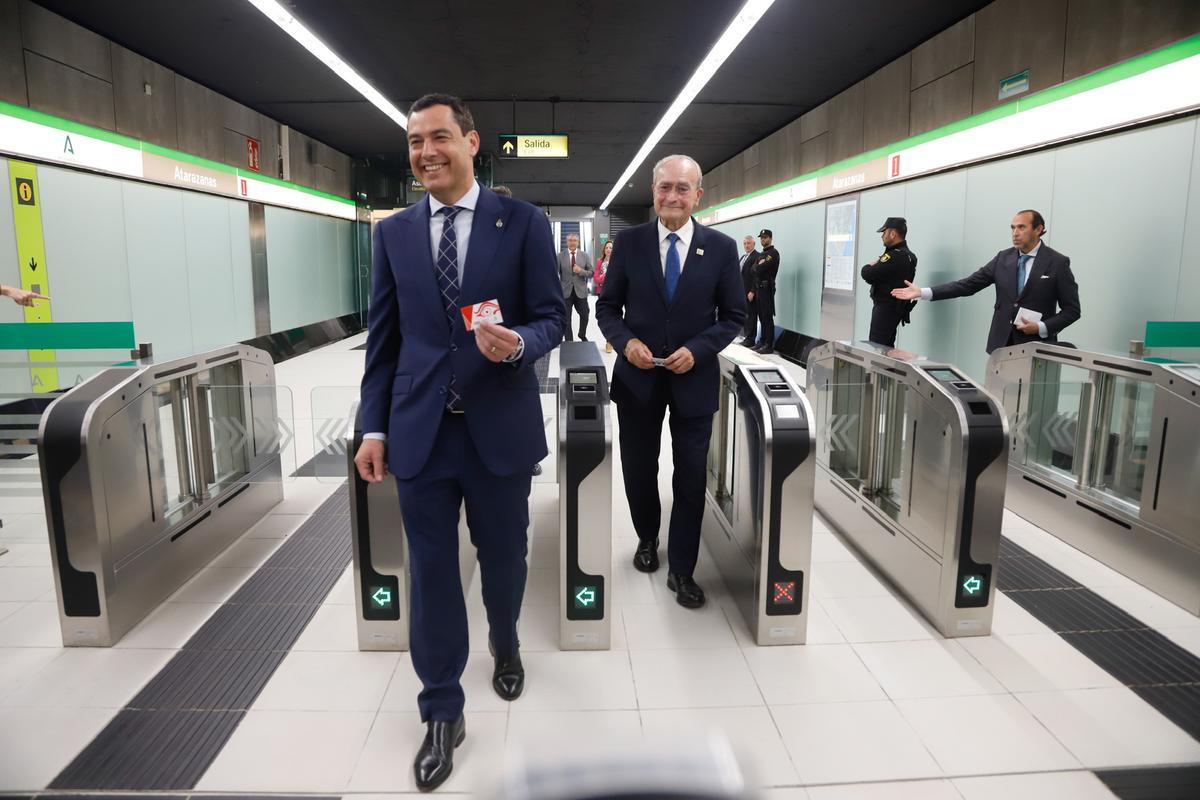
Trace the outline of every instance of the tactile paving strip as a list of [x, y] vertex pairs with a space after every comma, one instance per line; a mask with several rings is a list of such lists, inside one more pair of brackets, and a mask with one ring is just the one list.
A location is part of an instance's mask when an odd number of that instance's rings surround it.
[[1010, 540], [1001, 538], [997, 585], [1007, 596], [1196, 739], [1200, 740], [1200, 658]]
[[351, 550], [348, 495], [343, 486], [324, 502], [204, 624], [160, 672], [118, 714], [48, 787], [53, 790], [191, 790], [210, 766], [349, 563]]

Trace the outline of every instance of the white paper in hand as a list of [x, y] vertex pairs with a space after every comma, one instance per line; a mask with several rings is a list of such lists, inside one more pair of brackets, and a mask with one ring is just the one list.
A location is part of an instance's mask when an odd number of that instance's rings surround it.
[[1012, 324], [1015, 326], [1025, 323], [1036, 323], [1042, 320], [1043, 314], [1040, 312], [1020, 307]]

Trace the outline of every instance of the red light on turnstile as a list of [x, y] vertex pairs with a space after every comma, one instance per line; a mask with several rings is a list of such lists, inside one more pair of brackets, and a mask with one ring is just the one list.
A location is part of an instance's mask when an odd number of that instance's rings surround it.
[[773, 603], [777, 605], [789, 605], [796, 602], [796, 585], [795, 581], [789, 581], [783, 582], [777, 581], [773, 583], [774, 590]]

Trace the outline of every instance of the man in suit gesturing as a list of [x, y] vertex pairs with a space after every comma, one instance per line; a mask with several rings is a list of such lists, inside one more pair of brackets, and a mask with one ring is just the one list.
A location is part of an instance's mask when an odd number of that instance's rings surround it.
[[965, 278], [930, 288], [920, 288], [905, 280], [905, 286], [891, 291], [892, 296], [904, 300], [937, 300], [972, 295], [993, 284], [997, 294], [986, 349], [989, 354], [998, 348], [1037, 340], [1056, 341], [1057, 334], [1080, 318], [1081, 310], [1077, 283], [1070, 268], [1070, 259], [1041, 242], [1046, 230], [1044, 219], [1038, 211], [1027, 209], [1018, 212], [1011, 221], [1012, 248], [1001, 251], [980, 269]]
[[570, 310], [572, 306], [580, 317], [578, 335], [579, 341], [587, 341], [586, 332], [589, 315], [587, 280], [594, 273], [591, 256], [579, 249], [579, 236], [572, 233], [566, 237], [566, 250], [559, 253], [558, 260], [564, 298], [568, 306], [565, 333], [566, 340], [571, 340]]
[[[411, 581], [410, 633], [412, 665], [423, 684], [417, 704], [428, 731], [413, 764], [417, 787], [425, 792], [451, 775], [454, 749], [465, 737], [464, 695], [460, 680], [468, 655], [468, 633], [458, 554], [458, 514], [463, 503], [479, 563], [494, 659], [493, 688], [506, 701], [520, 696], [525, 681], [515, 630], [526, 580], [528, 509], [532, 466], [548, 454], [534, 362], [559, 344], [565, 317], [550, 228], [544, 214], [528, 203], [496, 195], [475, 182], [472, 162], [480, 141], [468, 108], [455, 96], [432, 94], [413, 102], [408, 119], [409, 164], [429, 194], [425, 200], [376, 224], [373, 243], [372, 286], [365, 370], [360, 392], [364, 440], [354, 462], [364, 481], [381, 482], [389, 470], [395, 475], [409, 550]], [[495, 300], [504, 321], [500, 324], [477, 323], [468, 332], [461, 309]]]
[[717, 354], [735, 338], [745, 319], [745, 293], [739, 269], [736, 243], [727, 236], [699, 225], [690, 217], [703, 195], [701, 169], [691, 157], [675, 155], [660, 160], [653, 170], [653, 201], [658, 220], [620, 232], [598, 307], [597, 320], [605, 336], [621, 353], [614, 368], [611, 395], [617, 406], [624, 484], [639, 541], [633, 561], [638, 570], [651, 573], [659, 567], [658, 542], [661, 509], [657, 481], [662, 422], [669, 408], [673, 456], [673, 500], [669, 531], [667, 585], [681, 605], [694, 609], [705, 604], [704, 592], [694, 579], [704, 507], [705, 473], [713, 416], [718, 407], [720, 376]]

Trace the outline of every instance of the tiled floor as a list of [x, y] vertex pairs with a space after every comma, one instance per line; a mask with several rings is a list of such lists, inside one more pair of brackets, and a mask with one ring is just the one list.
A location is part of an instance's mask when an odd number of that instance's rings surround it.
[[[663, 586], [664, 575], [644, 576], [628, 563], [635, 541], [620, 482], [614, 484], [613, 647], [607, 652], [560, 652], [557, 646], [557, 506], [553, 453], [533, 490], [529, 585], [521, 632], [529, 684], [524, 697], [511, 705], [494, 696], [477, 585], [469, 589], [472, 651], [465, 674], [468, 734], [443, 794], [492, 792], [507, 764], [593, 758], [602, 753], [641, 757], [714, 734], [726, 737], [765, 799], [1111, 798], [1090, 770], [1101, 767], [1200, 762], [1200, 745], [1014, 603], [998, 594], [991, 637], [943, 640], [817, 517], [807, 646], [755, 647], [705, 553], [699, 575], [712, 601], [698, 612], [680, 609]], [[319, 477], [287, 480], [285, 502], [110, 650], [61, 649], [44, 521], [35, 513], [5, 514], [0, 539], [11, 551], [0, 559], [0, 791], [40, 790], [337, 484]], [[418, 684], [407, 653], [362, 653], [357, 650], [349, 571], [334, 589], [197, 788], [209, 792], [306, 792], [398, 794], [413, 792], [410, 762], [424, 732], [414, 708]], [[1013, 539], [1194, 650], [1200, 650], [1200, 622], [1015, 516], [1006, 518], [1006, 531]], [[288, 383], [296, 419], [318, 420], [343, 400], [338, 387], [353, 386], [363, 357], [356, 338], [279, 366], [279, 381]], [[300, 464], [314, 452], [312, 443], [295, 449]], [[659, 479], [668, 499], [669, 463]]]

